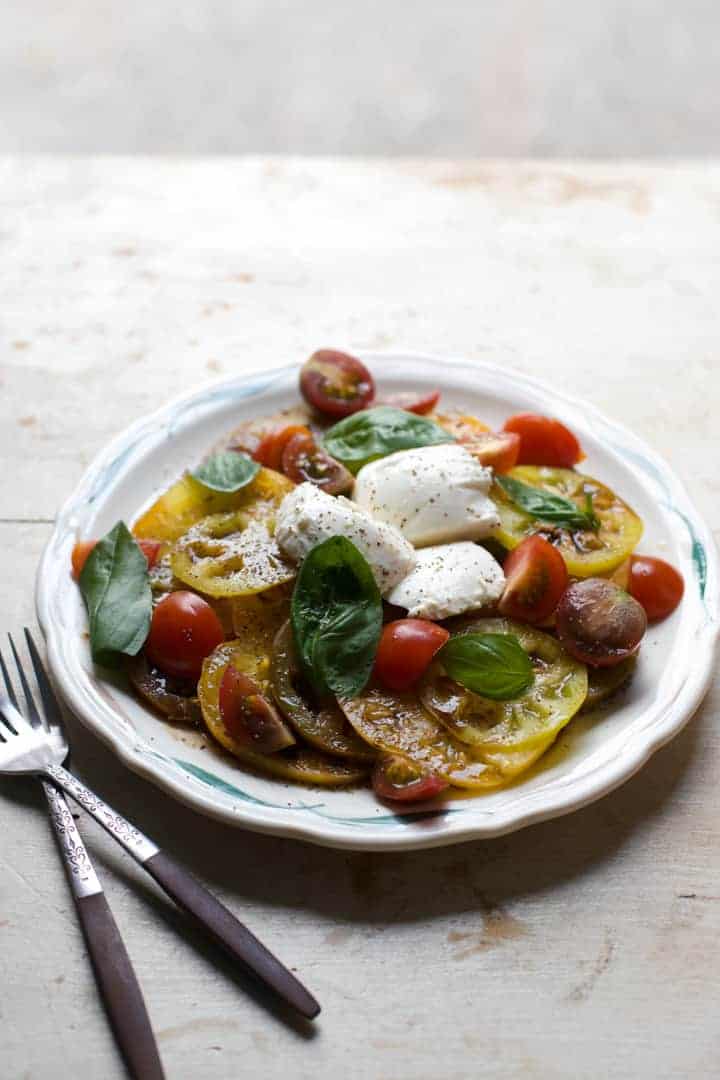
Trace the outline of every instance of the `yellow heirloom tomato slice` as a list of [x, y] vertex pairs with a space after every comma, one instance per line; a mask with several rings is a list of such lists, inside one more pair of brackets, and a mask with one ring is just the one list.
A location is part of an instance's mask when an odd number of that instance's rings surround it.
[[515, 635], [532, 661], [534, 677], [532, 686], [519, 697], [511, 700], [494, 701], [467, 690], [448, 676], [440, 660], [434, 660], [419, 687], [421, 701], [431, 714], [458, 739], [489, 763], [497, 764], [492, 755], [509, 751], [528, 751], [551, 742], [584, 703], [587, 694], [588, 678], [586, 667], [569, 656], [555, 638], [533, 627], [501, 618], [469, 619], [456, 621], [452, 635], [467, 633]]
[[499, 786], [504, 780], [498, 770], [475, 758], [470, 748], [455, 740], [437, 720], [425, 710], [414, 692], [394, 692], [377, 686], [371, 687], [355, 698], [341, 702], [344, 713], [359, 736], [378, 750], [401, 755], [424, 771], [438, 775], [454, 786], [474, 790], [486, 790]]
[[290, 581], [295, 576], [295, 568], [284, 557], [275, 540], [272, 520], [258, 520], [243, 510], [208, 516], [195, 524], [176, 542], [170, 558], [173, 575], [185, 584], [198, 591], [212, 597], [236, 597], [259, 592]]
[[354, 784], [366, 778], [368, 771], [366, 767], [331, 757], [313, 749], [294, 747], [265, 755], [248, 750], [229, 733], [222, 720], [219, 704], [220, 685], [227, 666], [231, 663], [240, 671], [254, 679], [265, 693], [270, 697], [269, 660], [248, 650], [244, 642], [234, 641], [222, 644], [205, 660], [198, 688], [198, 696], [204, 722], [212, 736], [228, 751], [246, 765], [280, 779], [301, 783], [332, 787]]
[[609, 488], [593, 478], [570, 469], [541, 466], [517, 466], [505, 474], [533, 487], [561, 496], [577, 505], [578, 509], [585, 510], [588, 494], [592, 499], [592, 509], [601, 523], [597, 531], [574, 529], [542, 522], [519, 508], [496, 482], [490, 493], [496, 503], [500, 517], [500, 524], [493, 535], [507, 549], [515, 549], [527, 536], [539, 534], [549, 540], [562, 553], [571, 576], [584, 577], [608, 574], [621, 564], [632, 552], [642, 535], [643, 527], [641, 519], [624, 501]]
[[132, 530], [135, 537], [171, 541], [175, 541], [197, 522], [211, 514], [241, 510], [259, 517], [270, 516], [284, 497], [295, 486], [285, 476], [270, 469], [261, 468], [255, 478], [243, 488], [233, 493], [215, 491], [207, 488], [192, 477], [189, 473], [184, 475], [156, 500], [152, 505], [135, 523]]

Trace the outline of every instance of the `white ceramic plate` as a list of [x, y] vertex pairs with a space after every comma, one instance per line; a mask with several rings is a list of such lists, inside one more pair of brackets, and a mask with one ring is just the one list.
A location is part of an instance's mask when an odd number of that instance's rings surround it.
[[595, 409], [523, 375], [485, 363], [465, 364], [443, 358], [392, 353], [362, 355], [386, 392], [442, 386], [443, 404], [460, 406], [496, 426], [510, 413], [526, 410], [555, 415], [574, 429], [588, 454], [583, 469], [615, 488], [643, 517], [646, 528], [641, 550], [667, 557], [685, 575], [686, 591], [682, 605], [670, 619], [650, 629], [644, 642], [638, 672], [628, 692], [599, 719], [575, 721], [536, 770], [508, 789], [471, 798], [453, 799], [435, 809], [400, 815], [379, 804], [369, 790], [335, 791], [307, 789], [251, 775], [212, 745], [201, 748], [196, 738], [184, 736], [139, 704], [119, 679], [93, 668], [85, 635], [86, 619], [80, 595], [69, 574], [71, 549], [76, 539], [102, 535], [120, 519], [130, 522], [148, 502], [244, 417], [268, 414], [298, 401], [297, 367], [225, 381], [177, 399], [131, 426], [98, 456], [62, 510], [40, 566], [37, 584], [37, 604], [53, 676], [70, 708], [133, 770], [198, 811], [239, 826], [336, 847], [382, 850], [420, 848], [497, 835], [574, 810], [602, 796], [634, 774], [655, 751], [674, 736], [694, 713], [709, 683], [718, 624], [718, 562], [710, 532], [669, 467], [634, 435], [600, 415]]

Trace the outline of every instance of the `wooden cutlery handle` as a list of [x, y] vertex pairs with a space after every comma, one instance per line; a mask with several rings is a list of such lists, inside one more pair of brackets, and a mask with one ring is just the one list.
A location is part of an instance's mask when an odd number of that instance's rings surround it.
[[101, 892], [76, 898], [77, 909], [98, 985], [118, 1044], [123, 1054], [131, 1076], [136, 1080], [164, 1080], [164, 1073], [141, 990], [136, 978], [128, 955], [104, 894]]
[[191, 875], [165, 853], [160, 851], [144, 862], [144, 867], [181, 908], [188, 913], [209, 932], [210, 936], [244, 966], [246, 970], [270, 986], [303, 1015], [312, 1020], [321, 1011], [318, 1002], [305, 988], [235, 916]]

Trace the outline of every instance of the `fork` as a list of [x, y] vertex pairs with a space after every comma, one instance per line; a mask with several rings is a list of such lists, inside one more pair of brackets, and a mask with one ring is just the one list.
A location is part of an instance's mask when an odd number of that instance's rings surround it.
[[10, 698], [0, 691], [0, 757], [0, 774], [35, 774], [60, 788], [91, 814], [154, 879], [173, 901], [249, 972], [272, 989], [286, 1002], [308, 1019], [314, 1019], [321, 1010], [317, 1001], [292, 973], [286, 969], [244, 925], [201, 884], [148, 838], [62, 766], [69, 752], [60, 707], [29, 630], [25, 627], [25, 635], [41, 698], [45, 721], [44, 725], [18, 658], [18, 665], [27, 706], [28, 720], [24, 717]]

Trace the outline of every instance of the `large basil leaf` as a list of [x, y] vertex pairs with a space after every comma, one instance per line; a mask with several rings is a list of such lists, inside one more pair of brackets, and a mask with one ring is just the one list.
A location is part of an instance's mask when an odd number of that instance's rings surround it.
[[452, 442], [454, 438], [444, 429], [427, 418], [389, 406], [380, 406], [355, 413], [337, 423], [323, 436], [324, 447], [331, 456], [340, 461], [353, 473], [357, 473], [363, 465], [397, 451]]
[[496, 474], [495, 480], [510, 498], [518, 507], [538, 520], [574, 529], [595, 530], [599, 528], [600, 522], [592, 508], [592, 497], [588, 494], [586, 502], [586, 509], [582, 510], [572, 501], [553, 493], [534, 487], [508, 475]]
[[318, 693], [332, 693], [345, 698], [353, 697], [363, 689], [370, 677], [382, 629], [382, 601], [369, 564], [354, 544], [342, 536], [333, 536], [312, 548], [302, 563], [292, 598], [291, 618], [296, 648], [305, 673]]
[[532, 685], [534, 678], [531, 660], [514, 634], [495, 634], [469, 633], [459, 635], [448, 640], [436, 655], [450, 677], [472, 692], [493, 700], [508, 700], [519, 697]]
[[152, 599], [146, 558], [124, 523], [119, 522], [94, 548], [87, 559], [80, 576], [79, 584], [88, 612], [91, 651], [94, 659], [101, 664], [111, 662], [115, 654], [120, 653], [134, 656], [141, 650], [149, 632], [152, 610]]
[[220, 492], [233, 493], [248, 485], [255, 477], [260, 469], [260, 465], [243, 452], [227, 452], [214, 455], [190, 475], [208, 489]]

